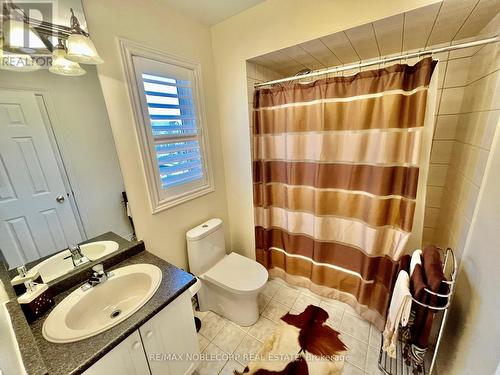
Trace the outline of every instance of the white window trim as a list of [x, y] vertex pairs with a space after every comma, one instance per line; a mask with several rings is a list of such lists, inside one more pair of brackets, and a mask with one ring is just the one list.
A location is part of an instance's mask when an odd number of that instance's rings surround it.
[[[207, 126], [204, 104], [205, 104], [200, 63], [181, 57], [169, 54], [126, 39], [117, 38], [121, 53], [123, 69], [127, 84], [129, 97], [134, 115], [134, 122], [148, 194], [152, 215], [190, 200], [215, 191], [211, 160], [211, 154], [209, 146]], [[195, 189], [162, 199], [160, 193], [160, 184], [157, 174], [157, 162], [152, 158], [149, 130], [150, 124], [145, 124], [141, 102], [141, 98], [133, 62], [133, 56], [145, 58], [190, 69], [194, 72], [193, 93], [195, 97], [197, 116], [199, 120], [198, 126], [200, 147], [205, 174], [205, 184]]]

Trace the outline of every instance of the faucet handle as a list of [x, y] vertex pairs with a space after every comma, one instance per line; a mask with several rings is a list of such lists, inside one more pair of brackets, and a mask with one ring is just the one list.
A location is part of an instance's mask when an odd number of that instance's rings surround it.
[[77, 244], [70, 244], [68, 248], [72, 254], [80, 251], [81, 250], [79, 245]]
[[100, 275], [104, 273], [104, 269], [103, 264], [97, 264], [92, 267], [93, 272], [94, 272]]

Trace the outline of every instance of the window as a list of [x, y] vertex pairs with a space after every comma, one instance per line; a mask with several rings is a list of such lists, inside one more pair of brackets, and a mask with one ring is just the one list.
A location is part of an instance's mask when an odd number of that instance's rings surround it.
[[136, 111], [137, 132], [141, 142], [153, 213], [213, 191], [212, 177], [208, 162], [208, 151], [204, 128], [205, 124], [203, 109], [201, 103], [202, 93], [198, 83], [200, 79], [199, 65], [149, 50], [122, 40], [122, 51], [134, 107]]

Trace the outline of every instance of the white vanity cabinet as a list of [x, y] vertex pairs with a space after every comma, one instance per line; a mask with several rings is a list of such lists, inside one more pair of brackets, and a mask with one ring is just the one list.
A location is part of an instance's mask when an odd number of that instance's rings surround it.
[[137, 330], [87, 370], [83, 375], [107, 375], [111, 374], [130, 375], [187, 375], [195, 371], [197, 363], [193, 356], [199, 355], [199, 347], [192, 308], [190, 292], [185, 292], [146, 322]]
[[97, 362], [84, 372], [84, 375], [102, 375], [106, 374], [141, 375], [146, 375], [150, 373], [148, 364], [139, 333], [139, 331], [135, 331], [122, 342]]
[[145, 351], [147, 353], [150, 370], [152, 375], [167, 375], [190, 374], [195, 370], [196, 364], [194, 356], [199, 355], [199, 345], [195, 326], [190, 294], [184, 293], [172, 303], [168, 305], [156, 315], [139, 328]]

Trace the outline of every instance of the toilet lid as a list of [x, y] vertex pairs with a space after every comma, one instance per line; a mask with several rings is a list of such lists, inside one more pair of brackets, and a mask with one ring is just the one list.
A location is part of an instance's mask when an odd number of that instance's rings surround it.
[[233, 252], [222, 259], [208, 271], [205, 273], [204, 277], [224, 288], [229, 289], [237, 293], [254, 291], [262, 287], [268, 279], [268, 272], [262, 265], [251, 259], [245, 257]]

